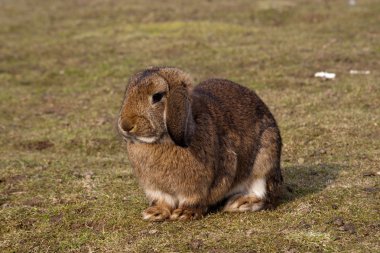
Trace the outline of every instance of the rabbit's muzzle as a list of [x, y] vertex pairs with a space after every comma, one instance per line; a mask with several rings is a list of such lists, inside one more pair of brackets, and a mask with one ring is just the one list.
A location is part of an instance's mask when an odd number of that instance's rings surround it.
[[118, 121], [118, 129], [120, 133], [125, 141], [130, 141], [135, 142], [135, 141], [147, 143], [154, 143], [162, 137], [162, 134], [158, 133], [154, 127], [151, 121], [143, 117], [125, 117], [121, 115]]

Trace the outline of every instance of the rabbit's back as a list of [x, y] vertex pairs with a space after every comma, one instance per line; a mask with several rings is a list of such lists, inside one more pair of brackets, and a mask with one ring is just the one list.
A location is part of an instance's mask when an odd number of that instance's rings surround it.
[[[267, 107], [254, 91], [226, 79], [209, 79], [196, 86], [193, 91], [193, 96], [198, 97], [212, 104], [212, 107], [219, 107], [222, 113], [226, 116], [225, 120], [229, 120], [230, 125], [240, 132], [245, 132], [249, 129], [252, 129], [252, 125], [262, 125], [263, 127], [275, 124], [275, 120]], [[197, 107], [197, 103], [201, 104], [198, 99], [192, 106]]]

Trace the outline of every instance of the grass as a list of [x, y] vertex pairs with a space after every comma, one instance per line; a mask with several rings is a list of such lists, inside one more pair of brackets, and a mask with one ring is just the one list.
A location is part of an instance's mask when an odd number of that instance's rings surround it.
[[[0, 252], [380, 252], [380, 168], [380, 82], [380, 30], [379, 1], [359, 0], [356, 6], [349, 6], [346, 1], [190, 1], [181, 3], [176, 1], [33, 1], [0, 1]], [[147, 204], [128, 163], [124, 145], [116, 133], [115, 122], [127, 80], [132, 73], [151, 65], [169, 65], [179, 67], [191, 73], [196, 82], [211, 77], [225, 77], [255, 89], [269, 106], [278, 120], [284, 141], [282, 165], [285, 181], [290, 191], [276, 210], [241, 214], [212, 213], [201, 220], [183, 223], [179, 222], [148, 223], [141, 220], [141, 213]], [[338, 73], [335, 80], [325, 81], [312, 77], [315, 72], [324, 70]], [[372, 71], [369, 75], [349, 75], [351, 69]]]

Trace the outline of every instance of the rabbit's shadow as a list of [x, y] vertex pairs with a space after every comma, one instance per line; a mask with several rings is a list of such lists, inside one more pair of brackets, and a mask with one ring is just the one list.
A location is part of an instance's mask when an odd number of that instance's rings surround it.
[[280, 204], [283, 204], [305, 196], [319, 192], [326, 188], [327, 186], [332, 184], [338, 176], [340, 171], [343, 169], [343, 166], [338, 164], [320, 164], [318, 165], [304, 165], [284, 166], [282, 170], [284, 179], [284, 196], [280, 200]]

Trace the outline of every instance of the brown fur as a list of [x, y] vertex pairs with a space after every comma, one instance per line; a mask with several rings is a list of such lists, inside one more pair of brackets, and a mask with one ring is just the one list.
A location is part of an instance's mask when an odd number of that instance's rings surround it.
[[[167, 219], [176, 220], [199, 218], [207, 211], [208, 207], [228, 198], [225, 211], [259, 210], [272, 201], [282, 182], [280, 166], [281, 146], [280, 132], [272, 115], [267, 107], [255, 93], [242, 86], [224, 79], [209, 79], [193, 88], [191, 80], [187, 74], [176, 68], [162, 67], [154, 67], [139, 73], [132, 77], [127, 87], [124, 101], [120, 112], [119, 127], [127, 143], [128, 156], [135, 173], [151, 204], [144, 214], [144, 218], [154, 221]], [[266, 194], [258, 197], [250, 189], [254, 182], [265, 181]], [[152, 96], [160, 92], [164, 95], [161, 101], [152, 104]]]

